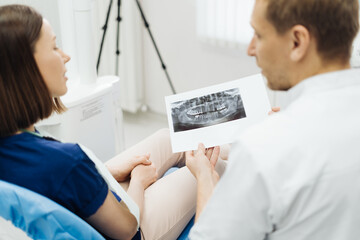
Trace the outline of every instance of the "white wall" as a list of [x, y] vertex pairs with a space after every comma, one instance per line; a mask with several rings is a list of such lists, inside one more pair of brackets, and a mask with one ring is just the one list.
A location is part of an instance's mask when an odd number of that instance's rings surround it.
[[57, 35], [57, 40], [59, 45], [61, 46], [62, 42], [61, 41], [60, 29], [59, 16], [58, 8], [56, 7], [59, 0], [53, 1], [55, 0], [50, 1], [46, 0], [35, 0], [31, 1], [27, 0], [0, 0], [0, 6], [12, 4], [23, 4], [31, 6], [41, 13], [43, 16], [45, 18], [50, 22], [52, 27]]
[[[236, 79], [245, 76], [257, 73], [260, 71], [256, 64], [255, 59], [251, 58], [246, 55], [246, 45], [241, 49], [234, 50], [222, 49], [207, 45], [201, 42], [196, 35], [196, 9], [195, 0], [148, 0], [143, 2], [144, 11], [155, 39], [177, 92], [181, 92]], [[154, 48], [150, 40], [148, 33], [143, 33], [144, 39], [143, 43], [144, 53], [144, 76], [145, 102], [151, 110], [160, 113], [165, 113], [165, 109], [164, 96], [172, 94], [165, 75], [162, 69]]]
[[[247, 45], [239, 49], [224, 49], [201, 42], [196, 35], [196, 0], [147, 0], [141, 2], [146, 17], [174, 85], [177, 92], [182, 92], [235, 79], [260, 72], [254, 59], [247, 56], [246, 51]], [[122, 12], [123, 22], [120, 30], [121, 42], [120, 77], [124, 79], [137, 82], [138, 90], [123, 84], [122, 95], [131, 95], [148, 106], [152, 111], [165, 114], [164, 96], [173, 94], [149, 36], [144, 26], [135, 0], [122, 0]], [[103, 52], [99, 75], [115, 75], [115, 53], [116, 7], [117, 1], [115, 0], [113, 6]], [[94, 8], [95, 44], [96, 42], [95, 56], [97, 56], [102, 34], [101, 28], [104, 23], [107, 9], [110, 0], [93, 1]], [[138, 47], [126, 45], [124, 37], [129, 37], [130, 33], [134, 35], [131, 42]], [[49, 12], [52, 8], [47, 6], [44, 15], [54, 15]], [[14, 0], [0, 0], [0, 4], [14, 2]], [[15, 0], [21, 3], [27, 3], [27, 0]], [[140, 68], [134, 71], [128, 69], [138, 67]], [[34, 0], [31, 2], [44, 1], [46, 0]], [[55, 20], [51, 22], [56, 27]], [[137, 108], [133, 105], [132, 109]], [[129, 21], [135, 22], [129, 24]]]
[[[120, 80], [121, 90], [120, 88], [121, 95], [122, 109], [133, 112], [140, 107], [143, 101], [143, 71], [142, 32], [140, 16], [136, 7], [135, 1], [131, 0], [123, 0], [121, 3], [121, 16], [122, 18], [119, 37], [120, 37], [120, 55], [118, 67]], [[109, 18], [107, 34], [106, 33], [99, 71], [99, 76], [116, 74], [116, 51], [117, 23], [116, 19], [117, 15], [117, 0], [113, 1], [111, 13]], [[101, 29], [104, 25], [110, 0], [99, 0], [94, 2], [94, 22], [96, 39], [96, 56], [98, 56], [101, 40], [103, 33]]]

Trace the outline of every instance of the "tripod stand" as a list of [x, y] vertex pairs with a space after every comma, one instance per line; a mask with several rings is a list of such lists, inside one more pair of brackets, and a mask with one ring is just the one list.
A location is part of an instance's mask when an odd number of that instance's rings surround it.
[[[169, 75], [167, 71], [166, 65], [164, 63], [158, 48], [151, 31], [150, 26], [145, 17], [143, 10], [139, 1], [140, 0], [135, 0], [145, 26], [148, 32], [154, 47], [161, 63], [162, 68], [164, 71], [173, 94], [176, 94], [176, 92]], [[118, 75], [119, 62], [120, 48], [119, 50], [120, 38], [120, 23], [122, 20], [120, 13], [121, 5], [121, 0], [117, 0], [117, 26], [116, 47], [116, 75]], [[106, 33], [108, 25], [108, 22], [111, 10], [113, 4], [113, 0], [110, 0], [109, 4], [106, 18], [105, 23], [102, 29], [104, 30], [101, 42], [100, 49], [97, 62], [97, 71], [98, 71], [100, 63], [103, 46]]]

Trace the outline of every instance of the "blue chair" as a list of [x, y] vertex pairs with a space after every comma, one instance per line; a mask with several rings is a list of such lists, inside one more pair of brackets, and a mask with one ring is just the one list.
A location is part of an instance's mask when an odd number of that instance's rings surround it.
[[188, 236], [192, 227], [194, 224], [194, 218], [196, 217], [193, 217], [187, 225], [177, 240], [189, 240]]
[[[19, 228], [27, 234], [31, 239], [54, 239], [52, 240], [62, 239], [73, 240], [71, 239], [105, 240], [98, 232], [82, 219], [65, 208], [45, 197], [22, 187], [0, 180], [0, 217], [1, 217], [12, 222], [15, 227]], [[178, 239], [182, 240], [186, 240], [190, 229], [192, 225], [191, 221]]]
[[103, 240], [105, 239], [93, 228], [79, 217], [60, 205], [45, 197], [32, 191], [10, 183], [0, 180], [0, 216], [5, 219], [11, 221], [15, 227], [19, 228], [25, 232], [31, 239], [76, 239]]

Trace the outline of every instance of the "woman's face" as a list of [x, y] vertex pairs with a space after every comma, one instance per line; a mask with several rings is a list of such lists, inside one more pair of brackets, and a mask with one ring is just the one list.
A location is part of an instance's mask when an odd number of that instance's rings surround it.
[[44, 19], [39, 38], [35, 45], [34, 57], [41, 74], [47, 86], [52, 97], [58, 97], [63, 95], [67, 92], [67, 88], [66, 84], [67, 78], [65, 75], [66, 71], [65, 65], [71, 58], [56, 46], [56, 37], [48, 21]]

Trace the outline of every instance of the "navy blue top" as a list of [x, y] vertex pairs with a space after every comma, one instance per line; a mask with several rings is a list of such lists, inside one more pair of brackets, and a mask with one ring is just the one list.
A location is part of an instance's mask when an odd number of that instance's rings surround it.
[[[53, 140], [36, 136], [30, 133], [26, 132], [9, 137], [0, 138], [0, 179], [26, 188], [43, 195], [63, 206], [77, 215], [82, 218], [86, 218], [95, 213], [104, 202], [108, 192], [108, 187], [105, 181], [98, 172], [93, 162], [81, 149], [77, 144], [63, 143]], [[141, 240], [140, 231], [138, 231], [132, 240]], [[117, 200], [121, 201], [120, 197], [113, 192]], [[100, 233], [107, 239], [112, 239], [105, 235]]]
[[108, 193], [108, 187], [106, 183], [95, 167], [94, 163], [88, 157], [77, 144], [64, 143], [39, 137], [29, 133], [24, 132], [10, 137], [0, 138], [0, 179], [29, 189], [43, 195], [65, 207], [83, 219], [93, 215], [103, 203]]

